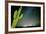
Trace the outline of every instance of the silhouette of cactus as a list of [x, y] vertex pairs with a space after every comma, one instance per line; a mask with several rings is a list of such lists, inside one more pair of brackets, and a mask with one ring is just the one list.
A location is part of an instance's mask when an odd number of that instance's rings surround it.
[[22, 7], [20, 7], [18, 11], [16, 9], [14, 13], [13, 20], [12, 27], [15, 28], [17, 23], [21, 18], [22, 20], [23, 14], [21, 14]]

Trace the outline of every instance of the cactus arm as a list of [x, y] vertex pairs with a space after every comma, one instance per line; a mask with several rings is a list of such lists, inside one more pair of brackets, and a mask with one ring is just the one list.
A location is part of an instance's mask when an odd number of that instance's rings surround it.
[[23, 15], [22, 13], [21, 16], [20, 15], [19, 19], [22, 19]]
[[14, 13], [13, 19], [14, 18], [15, 19], [17, 15], [17, 9]]
[[22, 8], [21, 6], [18, 11], [18, 17], [20, 15]]

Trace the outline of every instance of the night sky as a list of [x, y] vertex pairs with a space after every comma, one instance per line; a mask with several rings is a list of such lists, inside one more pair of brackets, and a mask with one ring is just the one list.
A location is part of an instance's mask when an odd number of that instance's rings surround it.
[[[27, 27], [40, 27], [40, 14], [41, 16], [40, 11], [40, 7], [36, 7], [28, 6], [22, 6], [22, 11], [20, 12], [24, 14], [23, 19], [19, 21], [19, 24], [18, 22], [16, 28], [20, 28]], [[11, 25], [13, 21], [13, 15], [15, 10], [19, 10], [20, 6], [11, 6]]]

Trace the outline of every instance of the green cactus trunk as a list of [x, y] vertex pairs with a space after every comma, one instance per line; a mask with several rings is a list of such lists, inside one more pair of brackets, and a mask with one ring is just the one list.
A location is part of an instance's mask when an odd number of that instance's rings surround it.
[[[13, 19], [12, 28], [15, 28], [17, 24], [18, 21], [21, 19], [22, 19], [23, 16], [23, 14], [21, 14], [22, 7], [19, 8], [18, 12], [16, 9], [14, 13], [14, 15], [13, 18], [15, 18]], [[21, 15], [20, 15], [21, 14]]]

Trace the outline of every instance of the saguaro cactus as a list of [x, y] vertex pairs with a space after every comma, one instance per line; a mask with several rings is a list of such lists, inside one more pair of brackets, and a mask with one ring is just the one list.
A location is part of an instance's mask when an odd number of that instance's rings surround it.
[[[17, 22], [21, 19], [22, 19], [23, 16], [23, 14], [21, 14], [22, 7], [19, 8], [18, 12], [16, 9], [14, 13], [14, 16], [13, 16], [13, 23], [12, 23], [12, 26], [14, 28], [16, 27]], [[21, 14], [21, 15], [20, 14]]]

